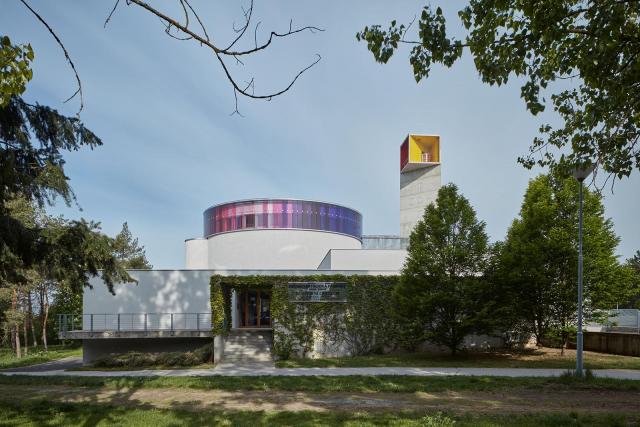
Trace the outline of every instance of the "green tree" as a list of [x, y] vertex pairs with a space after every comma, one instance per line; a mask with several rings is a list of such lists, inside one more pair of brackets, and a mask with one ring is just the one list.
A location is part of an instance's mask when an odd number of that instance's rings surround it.
[[144, 246], [140, 246], [137, 238], [134, 238], [129, 229], [126, 221], [123, 225], [122, 229], [116, 236], [114, 240], [114, 252], [116, 257], [125, 268], [130, 269], [151, 269], [152, 266], [146, 258]]
[[14, 275], [18, 279], [3, 283], [6, 292], [0, 292], [0, 297], [10, 301], [10, 310], [5, 310], [5, 331], [12, 333], [16, 348], [19, 348], [19, 328], [31, 315], [31, 299], [34, 295], [41, 313], [39, 325], [43, 346], [47, 347], [47, 331], [49, 323], [49, 310], [52, 305], [77, 313], [81, 311], [81, 299], [83, 287], [88, 285], [88, 277], [98, 275], [100, 269], [105, 268], [112, 272], [112, 279], [120, 281], [132, 281], [125, 270], [127, 263], [119, 259], [116, 240], [102, 233], [99, 224], [83, 220], [71, 221], [61, 217], [52, 217], [34, 203], [22, 198], [10, 200], [7, 205], [12, 218], [23, 227], [37, 235], [40, 240], [38, 244], [48, 256], [33, 260], [28, 266], [21, 264]]
[[631, 284], [631, 288], [630, 297], [628, 301], [623, 305], [627, 308], [635, 308], [640, 309], [640, 249], [630, 258], [626, 260], [625, 267], [627, 268], [629, 276], [629, 280]]
[[[424, 7], [415, 26], [398, 25], [394, 19], [386, 30], [379, 25], [364, 28], [356, 37], [365, 42], [377, 62], [386, 63], [401, 44], [412, 46], [409, 59], [416, 82], [428, 77], [434, 63], [451, 67], [468, 48], [484, 84], [505, 85], [511, 77], [522, 79], [521, 95], [529, 111], [534, 115], [544, 110], [548, 103], [546, 97], [550, 94], [550, 103], [565, 125], [556, 129], [549, 125], [540, 126], [541, 135], [533, 140], [529, 154], [518, 159], [527, 169], [535, 165], [566, 166], [597, 160], [604, 171], [621, 179], [640, 167], [640, 63], [638, 53], [640, 49], [640, 2], [636, 0], [623, 1], [617, 0], [470, 0], [458, 13], [466, 32], [463, 39], [453, 38], [446, 29], [446, 21], [441, 8]], [[411, 41], [410, 26], [417, 30], [417, 37]]]
[[486, 267], [488, 248], [488, 238], [485, 232], [485, 224], [477, 219], [474, 211], [468, 200], [460, 194], [455, 184], [447, 184], [439, 190], [436, 202], [426, 207], [423, 219], [419, 221], [411, 234], [407, 260], [401, 276], [401, 281], [394, 294], [397, 313], [407, 332], [409, 342], [415, 344], [425, 339], [431, 342], [448, 347], [453, 355], [459, 349], [465, 337], [472, 333], [484, 331], [487, 316], [486, 307], [482, 304], [483, 282], [481, 275]]
[[[64, 171], [63, 152], [79, 150], [84, 147], [94, 148], [102, 144], [101, 140], [76, 118], [65, 117], [48, 107], [25, 102], [20, 96], [25, 85], [2, 84], [3, 99], [9, 98], [0, 108], [0, 258], [0, 282], [16, 283], [25, 279], [18, 273], [44, 261], [56, 261], [59, 267], [50, 269], [50, 274], [73, 275], [76, 283], [88, 286], [88, 275], [100, 274], [110, 288], [115, 281], [131, 281], [130, 277], [121, 268], [113, 257], [107, 256], [105, 236], [100, 233], [94, 233], [98, 227], [96, 223], [81, 221], [66, 221], [62, 227], [48, 229], [37, 222], [25, 222], [16, 217], [11, 207], [12, 201], [21, 200], [28, 205], [34, 204], [40, 208], [53, 204], [56, 198], [60, 197], [69, 205], [75, 199]], [[16, 54], [0, 67], [4, 79], [8, 81], [24, 81], [25, 72], [22, 66], [11, 65], [11, 62], [24, 62], [24, 57], [33, 57], [32, 51], [28, 50], [27, 55]], [[2, 37], [2, 45], [12, 47], [7, 37]], [[26, 48], [13, 46], [13, 52], [24, 52]]]
[[[557, 332], [565, 345], [577, 323], [577, 291], [578, 183], [572, 178], [562, 178], [556, 175], [541, 175], [529, 182], [518, 218], [514, 220], [508, 232], [500, 256], [501, 283], [497, 283], [496, 292], [507, 296], [514, 308], [513, 315], [523, 320], [534, 335], [538, 344], [553, 331]], [[628, 280], [615, 255], [619, 239], [614, 233], [612, 220], [605, 218], [601, 194], [584, 189], [584, 238], [583, 242], [585, 297], [585, 309], [588, 314], [595, 309], [606, 309], [625, 299], [629, 289]]]
[[33, 51], [30, 45], [12, 45], [11, 40], [5, 35], [0, 38], [0, 107], [6, 106], [13, 95], [24, 92], [27, 83], [31, 80], [33, 75], [30, 64], [34, 57]]
[[[19, 325], [23, 324], [26, 337], [28, 316], [23, 315], [31, 306], [31, 293], [34, 289], [34, 277], [39, 277], [40, 283], [54, 283], [63, 284], [76, 292], [89, 285], [89, 277], [100, 275], [112, 292], [114, 282], [129, 282], [133, 280], [127, 273], [123, 265], [114, 254], [114, 240], [101, 233], [98, 223], [82, 220], [73, 221], [45, 216], [43, 208], [54, 203], [59, 196], [69, 205], [75, 199], [65, 174], [63, 153], [86, 147], [93, 148], [102, 144], [99, 138], [89, 130], [76, 118], [65, 117], [48, 107], [25, 102], [21, 96], [31, 76], [30, 64], [34, 54], [29, 46], [14, 46], [7, 37], [0, 37], [0, 68], [0, 173], [0, 296], [9, 300], [9, 309], [2, 312], [5, 329], [9, 332], [16, 354], [20, 355]], [[43, 331], [47, 327], [44, 316]]]

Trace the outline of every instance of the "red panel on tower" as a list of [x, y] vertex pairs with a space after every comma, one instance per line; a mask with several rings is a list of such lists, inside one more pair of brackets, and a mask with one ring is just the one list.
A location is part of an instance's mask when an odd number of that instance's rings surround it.
[[400, 147], [400, 170], [402, 171], [405, 166], [407, 165], [409, 158], [409, 138], [407, 135], [407, 137]]

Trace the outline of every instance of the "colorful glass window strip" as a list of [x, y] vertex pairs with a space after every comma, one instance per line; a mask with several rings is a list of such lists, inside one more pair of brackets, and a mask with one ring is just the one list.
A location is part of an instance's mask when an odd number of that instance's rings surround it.
[[345, 234], [361, 239], [362, 233], [362, 215], [355, 210], [342, 206], [328, 203], [312, 201], [277, 199], [271, 200], [252, 200], [228, 203], [211, 207], [204, 212], [204, 237], [226, 232], [253, 229], [296, 229], [317, 230]]

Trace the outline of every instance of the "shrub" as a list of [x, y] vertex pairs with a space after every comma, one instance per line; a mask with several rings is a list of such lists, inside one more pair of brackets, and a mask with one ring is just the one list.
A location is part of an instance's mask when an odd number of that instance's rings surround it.
[[182, 367], [196, 366], [209, 361], [211, 356], [212, 346], [209, 344], [192, 351], [182, 352], [169, 352], [156, 354], [152, 353], [130, 352], [124, 354], [116, 355], [100, 359], [94, 362], [93, 366], [103, 368], [139, 368], [159, 366]]
[[427, 427], [453, 427], [456, 423], [456, 421], [440, 412], [433, 415], [427, 415], [421, 419], [421, 425]]

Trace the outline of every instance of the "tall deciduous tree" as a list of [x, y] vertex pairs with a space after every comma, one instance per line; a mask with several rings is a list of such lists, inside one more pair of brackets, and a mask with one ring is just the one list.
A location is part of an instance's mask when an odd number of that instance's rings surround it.
[[414, 343], [425, 339], [437, 344], [448, 347], [454, 355], [467, 335], [481, 331], [487, 318], [486, 308], [482, 303], [482, 274], [486, 266], [488, 245], [484, 222], [478, 220], [474, 211], [468, 200], [460, 194], [455, 184], [448, 184], [439, 190], [436, 202], [426, 207], [423, 219], [419, 221], [411, 235], [407, 261], [402, 272], [401, 282], [394, 295], [398, 316], [402, 320]]
[[[567, 166], [597, 159], [605, 172], [621, 179], [640, 167], [640, 37], [640, 0], [470, 0], [458, 13], [466, 32], [464, 39], [456, 39], [447, 31], [446, 20], [440, 7], [424, 6], [415, 26], [398, 25], [394, 20], [386, 30], [379, 25], [367, 27], [357, 34], [357, 39], [365, 41], [377, 62], [386, 63], [401, 44], [412, 46], [409, 59], [416, 81], [427, 78], [434, 64], [451, 67], [467, 48], [483, 81], [491, 85], [505, 85], [510, 78], [518, 77], [526, 81], [521, 88], [521, 96], [534, 116], [550, 105], [546, 98], [550, 94], [550, 103], [563, 121], [565, 126], [554, 128], [544, 124], [531, 146], [529, 154], [518, 160], [529, 169], [535, 164]], [[555, 85], [556, 81], [568, 79], [570, 84]], [[410, 34], [410, 26], [417, 30], [417, 34]]]
[[634, 255], [626, 261], [625, 265], [629, 271], [630, 281], [632, 285], [631, 290], [630, 299], [623, 305], [627, 308], [635, 308], [640, 309], [640, 249]]
[[[559, 331], [565, 344], [577, 320], [577, 297], [578, 183], [572, 178], [564, 178], [554, 175], [541, 175], [529, 182], [518, 218], [514, 220], [509, 230], [500, 255], [500, 264], [502, 283], [497, 285], [501, 293], [508, 295], [515, 309], [514, 315], [524, 319], [540, 345], [550, 331]], [[625, 299], [629, 289], [628, 277], [616, 258], [615, 251], [620, 239], [614, 233], [612, 220], [605, 218], [601, 195], [585, 189], [584, 194], [584, 267], [585, 301], [587, 312], [599, 308], [610, 308]]]

